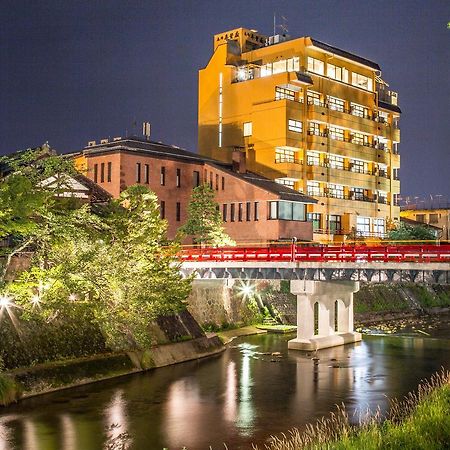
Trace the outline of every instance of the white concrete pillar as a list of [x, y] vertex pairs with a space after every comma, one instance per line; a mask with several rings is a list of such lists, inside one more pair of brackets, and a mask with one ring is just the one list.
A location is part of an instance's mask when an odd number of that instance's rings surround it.
[[[297, 296], [297, 338], [289, 341], [288, 347], [293, 349], [308, 350], [313, 350], [340, 345], [361, 340], [361, 333], [353, 333], [353, 293], [359, 291], [359, 283], [348, 281], [321, 281], [293, 280], [291, 284], [291, 293]], [[317, 301], [319, 305], [319, 334], [314, 336], [314, 305]], [[338, 332], [335, 332], [335, 303], [338, 299]]]

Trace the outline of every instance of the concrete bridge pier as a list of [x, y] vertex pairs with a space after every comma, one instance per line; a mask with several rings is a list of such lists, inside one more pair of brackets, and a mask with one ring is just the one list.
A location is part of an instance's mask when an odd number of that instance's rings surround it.
[[327, 281], [291, 280], [291, 293], [297, 296], [297, 338], [288, 342], [288, 348], [293, 349], [311, 351], [356, 342], [362, 339], [361, 334], [353, 331], [353, 293], [359, 291], [359, 282], [349, 281]]

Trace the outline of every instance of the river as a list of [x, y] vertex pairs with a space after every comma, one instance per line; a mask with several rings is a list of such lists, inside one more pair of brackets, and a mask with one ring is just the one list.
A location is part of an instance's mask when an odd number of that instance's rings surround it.
[[450, 368], [450, 317], [444, 317], [416, 324], [406, 323], [396, 329], [396, 335], [365, 335], [361, 343], [319, 351], [319, 361], [312, 359], [314, 355], [287, 349], [287, 342], [292, 336], [270, 334], [246, 337], [234, 341], [224, 353], [212, 358], [186, 363], [25, 400], [19, 404], [0, 411], [0, 450], [89, 450], [130, 448], [136, 450], [182, 449], [185, 445], [189, 450], [224, 449], [224, 441], [230, 450], [251, 449], [251, 443], [264, 444], [271, 435], [287, 431], [293, 427], [303, 428], [306, 424], [330, 412], [336, 404], [344, 403], [351, 414], [375, 408], [387, 409], [389, 397], [399, 397], [416, 388], [419, 382], [442, 367]]

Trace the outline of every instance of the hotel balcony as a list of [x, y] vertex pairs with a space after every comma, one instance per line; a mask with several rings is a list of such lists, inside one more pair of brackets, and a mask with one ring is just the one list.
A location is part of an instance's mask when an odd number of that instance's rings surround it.
[[370, 116], [368, 115], [363, 116], [352, 114], [352, 111], [344, 108], [339, 109], [326, 103], [309, 101], [307, 107], [308, 115], [308, 119], [313, 121], [326, 122], [340, 127], [357, 131], [364, 133], [381, 136], [385, 138], [399, 142], [400, 140], [400, 131], [395, 123], [394, 126], [388, 123], [384, 122], [384, 118], [375, 116], [377, 115], [372, 111]]
[[323, 133], [315, 134], [308, 131], [307, 142], [309, 151], [310, 150], [322, 151], [323, 152], [328, 150], [328, 144], [332, 150], [331, 152], [344, 157], [377, 162], [388, 165], [390, 164], [390, 155], [379, 143], [378, 145], [368, 144], [363, 145], [347, 140], [349, 139], [340, 140], [329, 137], [327, 133]]

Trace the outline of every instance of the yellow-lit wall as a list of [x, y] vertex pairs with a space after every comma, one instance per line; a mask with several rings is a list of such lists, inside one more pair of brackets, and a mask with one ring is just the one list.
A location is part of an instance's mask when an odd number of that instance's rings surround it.
[[[387, 192], [387, 203], [336, 199], [321, 196], [311, 212], [322, 213], [324, 222], [325, 215], [341, 215], [346, 234], [355, 226], [357, 215], [383, 219], [388, 223], [399, 219], [399, 208], [394, 205], [393, 195], [400, 192], [399, 180], [394, 179], [393, 168], [400, 168], [400, 156], [392, 152], [392, 143], [400, 140], [398, 128], [393, 126], [393, 111], [385, 110], [389, 116], [387, 124], [317, 105], [307, 105], [307, 91], [320, 92], [320, 102], [325, 103], [327, 95], [345, 100], [345, 108], [350, 109], [350, 101], [365, 106], [370, 114], [379, 113], [376, 90], [375, 70], [335, 55], [331, 55], [312, 47], [312, 40], [307, 37], [299, 38], [241, 53], [237, 51], [244, 46], [243, 35], [247, 30], [241, 28], [227, 34], [232, 38], [237, 30], [239, 35], [234, 41], [224, 39], [226, 32], [215, 36], [213, 55], [205, 68], [199, 71], [199, 104], [198, 108], [199, 140], [199, 152], [204, 155], [230, 163], [232, 150], [237, 147], [245, 149], [248, 170], [261, 174], [270, 178], [288, 178], [295, 181], [294, 187], [307, 193], [307, 180], [320, 181], [321, 190], [325, 190], [326, 183], [344, 184], [344, 195], [349, 195], [349, 188], [363, 188], [367, 197], [373, 199], [378, 189]], [[295, 56], [300, 58], [300, 71], [304, 72], [308, 56], [324, 61], [326, 75], [328, 62], [349, 70], [349, 84], [353, 72], [369, 77], [372, 81], [373, 92], [309, 72], [314, 85], [300, 82], [295, 71], [285, 72], [236, 82], [237, 66], [255, 67], [268, 63], [287, 59]], [[368, 143], [374, 143], [374, 135], [388, 139], [388, 151], [314, 135], [308, 135], [308, 124], [311, 120], [319, 122], [321, 132], [331, 125], [346, 128], [345, 139], [349, 140], [354, 132], [369, 134]], [[307, 165], [306, 150], [321, 152], [321, 165], [330, 154], [345, 157], [344, 170], [327, 167]], [[376, 163], [387, 165], [386, 177], [353, 172], [349, 170], [350, 158], [368, 161], [368, 170], [375, 172]], [[275, 147], [282, 147], [295, 150], [296, 162], [275, 162]], [[275, 86], [295, 87], [295, 100], [275, 100]], [[301, 133], [288, 130], [288, 119], [300, 120], [304, 126]], [[252, 122], [252, 136], [243, 137], [244, 122]], [[219, 148], [219, 120], [220, 110], [222, 123], [221, 144]], [[220, 96], [220, 79], [222, 87]]]

